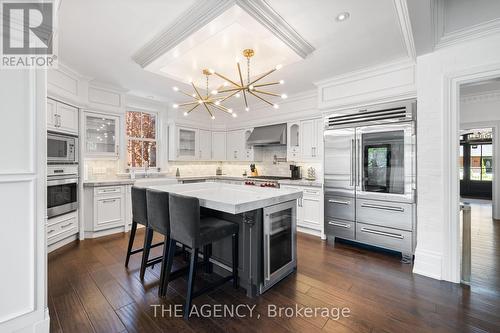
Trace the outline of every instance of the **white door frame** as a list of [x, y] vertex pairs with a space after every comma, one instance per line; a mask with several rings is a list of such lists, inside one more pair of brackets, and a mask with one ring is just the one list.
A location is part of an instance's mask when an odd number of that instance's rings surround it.
[[495, 78], [500, 76], [500, 63], [491, 65], [476, 67], [461, 71], [448, 73], [443, 76], [443, 146], [444, 150], [443, 163], [443, 175], [449, 175], [443, 179], [444, 183], [444, 202], [445, 208], [444, 213], [442, 278], [451, 282], [460, 283], [461, 258], [460, 247], [461, 242], [460, 221], [460, 214], [459, 199], [460, 201], [458, 162], [459, 155], [460, 105], [460, 86], [464, 84]]

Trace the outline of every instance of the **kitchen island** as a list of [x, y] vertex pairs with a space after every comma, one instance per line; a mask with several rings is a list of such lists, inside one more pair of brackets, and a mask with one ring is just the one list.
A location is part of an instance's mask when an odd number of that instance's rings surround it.
[[[189, 184], [180, 184], [156, 186], [148, 186], [153, 189], [198, 198], [203, 215], [209, 215], [228, 220], [239, 224], [239, 269], [240, 286], [245, 289], [249, 297], [257, 296], [271, 287], [296, 269], [296, 215], [297, 199], [302, 198], [302, 191], [288, 189], [266, 188], [219, 183], [193, 183]], [[216, 273], [227, 275], [231, 265], [231, 239], [225, 239], [213, 244], [211, 258]]]

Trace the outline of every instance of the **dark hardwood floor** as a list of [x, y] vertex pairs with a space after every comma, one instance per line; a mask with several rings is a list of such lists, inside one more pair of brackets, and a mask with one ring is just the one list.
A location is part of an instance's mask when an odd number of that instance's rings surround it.
[[[388, 253], [374, 252], [338, 242], [333, 247], [314, 237], [298, 234], [298, 270], [260, 297], [248, 300], [242, 290], [235, 291], [229, 283], [217, 290], [195, 299], [194, 305], [231, 305], [246, 304], [254, 307], [260, 318], [208, 318], [192, 317], [188, 322], [181, 318], [154, 316], [153, 304], [173, 305], [183, 304], [187, 280], [179, 279], [170, 283], [166, 299], [157, 298], [160, 266], [148, 269], [143, 284], [139, 279], [140, 255], [132, 256], [128, 270], [124, 266], [128, 234], [119, 234], [101, 238], [72, 243], [50, 254], [48, 260], [48, 290], [52, 332], [298, 332], [441, 332], [500, 332], [500, 291], [484, 286], [468, 288], [411, 274], [411, 266], [399, 263], [399, 257]], [[309, 307], [350, 308], [349, 316], [335, 320], [335, 315], [290, 318], [268, 317], [268, 305], [296, 307], [296, 305]], [[138, 230], [136, 246], [142, 242], [143, 232]], [[159, 255], [162, 248], [155, 248], [154, 254]], [[498, 285], [498, 274], [492, 278]], [[496, 273], [500, 266], [496, 261]]]

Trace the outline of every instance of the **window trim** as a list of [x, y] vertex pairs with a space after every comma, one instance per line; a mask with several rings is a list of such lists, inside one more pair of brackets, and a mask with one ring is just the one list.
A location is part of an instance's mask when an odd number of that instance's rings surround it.
[[[127, 109], [125, 112], [124, 126], [125, 128], [125, 145], [126, 153], [125, 168], [126, 172], [135, 171], [133, 172], [141, 171], [145, 172], [145, 166], [137, 167], [133, 167], [128, 165], [128, 145], [130, 140], [140, 141], [145, 142], [156, 142], [156, 166], [148, 168], [148, 172], [160, 172], [159, 162], [160, 160], [160, 145], [159, 128], [160, 130], [159, 112], [137, 109]], [[127, 129], [127, 112], [132, 112], [148, 114], [155, 116], [156, 119], [155, 124], [155, 139], [143, 138], [132, 137], [128, 136]], [[142, 126], [141, 131], [142, 133]]]

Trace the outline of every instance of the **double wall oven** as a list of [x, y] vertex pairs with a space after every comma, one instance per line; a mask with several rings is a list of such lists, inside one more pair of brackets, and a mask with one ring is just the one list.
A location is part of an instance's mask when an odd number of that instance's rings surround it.
[[74, 136], [49, 132], [47, 135], [47, 159], [48, 163], [47, 172], [47, 216], [50, 218], [78, 210], [78, 138]]
[[368, 109], [352, 110], [346, 114], [334, 115], [328, 118], [324, 135], [325, 159], [324, 179], [325, 185], [325, 231], [333, 236], [355, 240], [407, 253], [413, 252], [415, 197], [416, 184], [415, 149], [415, 125], [416, 103], [413, 99], [401, 102], [376, 106]]

